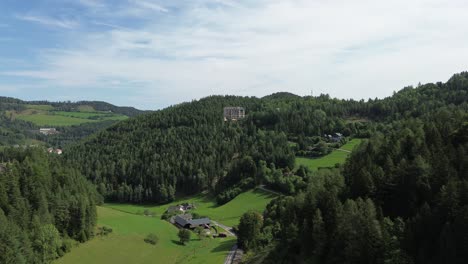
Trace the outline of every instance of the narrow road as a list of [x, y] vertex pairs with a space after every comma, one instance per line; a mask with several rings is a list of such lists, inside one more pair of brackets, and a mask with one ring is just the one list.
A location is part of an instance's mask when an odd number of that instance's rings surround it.
[[228, 254], [228, 255], [225, 260], [224, 264], [232, 264], [236, 254], [237, 248], [237, 244], [235, 244], [231, 249], [231, 250]]
[[229, 235], [237, 237], [236, 234], [231, 231], [232, 229], [232, 227], [229, 227], [219, 223], [213, 220], [210, 221], [215, 225], [220, 227], [224, 229]]
[[[238, 248], [237, 244], [238, 243], [234, 244], [227, 256], [225, 260], [224, 264], [232, 264], [235, 258]], [[212, 223], [217, 226], [222, 228], [231, 236], [237, 237], [237, 235], [231, 231], [233, 227], [229, 227], [219, 223], [213, 220], [211, 220]], [[219, 234], [219, 231], [218, 232]]]

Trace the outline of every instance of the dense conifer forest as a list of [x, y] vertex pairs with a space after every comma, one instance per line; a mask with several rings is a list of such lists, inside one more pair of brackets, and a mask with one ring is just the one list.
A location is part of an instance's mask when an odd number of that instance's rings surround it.
[[466, 194], [468, 190], [468, 136], [467, 93], [468, 89], [467, 74], [455, 75], [447, 84], [421, 86], [416, 89], [405, 89], [386, 101], [391, 104], [385, 109], [391, 109], [397, 105], [406, 111], [390, 113], [393, 117], [390, 122], [378, 124], [373, 135], [355, 150], [342, 168], [314, 172], [306, 171], [307, 187], [295, 196], [286, 196], [271, 202], [262, 218], [250, 212], [244, 216], [239, 227], [239, 243], [251, 253], [248, 263], [464, 263], [468, 260], [467, 247], [468, 200]]
[[73, 240], [84, 242], [93, 237], [96, 220], [96, 210], [95, 205], [102, 200], [91, 184], [77, 170], [70, 167], [59, 157], [53, 154], [48, 154], [44, 149], [38, 148], [18, 149], [8, 148], [0, 151], [0, 263], [48, 263], [69, 251], [72, 246]]

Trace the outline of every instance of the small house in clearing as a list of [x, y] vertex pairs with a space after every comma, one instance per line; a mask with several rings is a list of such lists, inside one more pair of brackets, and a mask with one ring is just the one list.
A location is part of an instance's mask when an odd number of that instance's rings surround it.
[[209, 229], [210, 228], [210, 224], [211, 222], [209, 218], [192, 219], [192, 215], [190, 214], [183, 214], [181, 215], [177, 215], [174, 220], [176, 225], [180, 226], [179, 227], [192, 229], [197, 227], [201, 227]]
[[60, 155], [64, 152], [60, 149], [48, 148], [47, 151], [49, 153], [54, 153]]
[[341, 140], [343, 137], [344, 136], [340, 133], [334, 133], [331, 135], [325, 135], [325, 139], [326, 138], [332, 142], [337, 142], [341, 141]]
[[58, 134], [58, 130], [57, 132], [56, 128], [41, 128], [40, 127], [39, 132], [44, 135], [49, 135]]

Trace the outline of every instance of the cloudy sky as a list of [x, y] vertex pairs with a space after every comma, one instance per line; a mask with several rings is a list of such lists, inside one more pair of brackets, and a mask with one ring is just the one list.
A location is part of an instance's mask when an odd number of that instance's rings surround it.
[[407, 85], [447, 80], [454, 73], [468, 70], [468, 0], [352, 0], [97, 0], [0, 0], [0, 95], [29, 99], [66, 100], [104, 100], [119, 105], [129, 105], [144, 109], [155, 109], [213, 94], [228, 94], [262, 96], [280, 91], [287, 91], [301, 95], [327, 93], [334, 97], [362, 99], [388, 96]]

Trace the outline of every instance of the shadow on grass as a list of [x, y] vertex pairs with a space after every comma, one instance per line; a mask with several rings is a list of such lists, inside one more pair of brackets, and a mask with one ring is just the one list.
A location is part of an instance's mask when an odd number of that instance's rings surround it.
[[[179, 241], [175, 240], [171, 240], [171, 242], [177, 245], [184, 246], [187, 244], [184, 244]], [[189, 242], [186, 243], [201, 241], [203, 239], [197, 238], [191, 238]]]
[[227, 241], [220, 242], [220, 244], [216, 247], [211, 250], [211, 252], [226, 252], [230, 251], [233, 246], [236, 242], [237, 241], [229, 240]]
[[257, 194], [261, 197], [263, 197], [270, 198], [270, 199], [278, 197], [279, 196], [275, 194], [258, 188], [254, 189], [253, 193]]
[[179, 241], [175, 240], [171, 240], [171, 242], [177, 245], [181, 246], [185, 246], [185, 244], [184, 244]]

